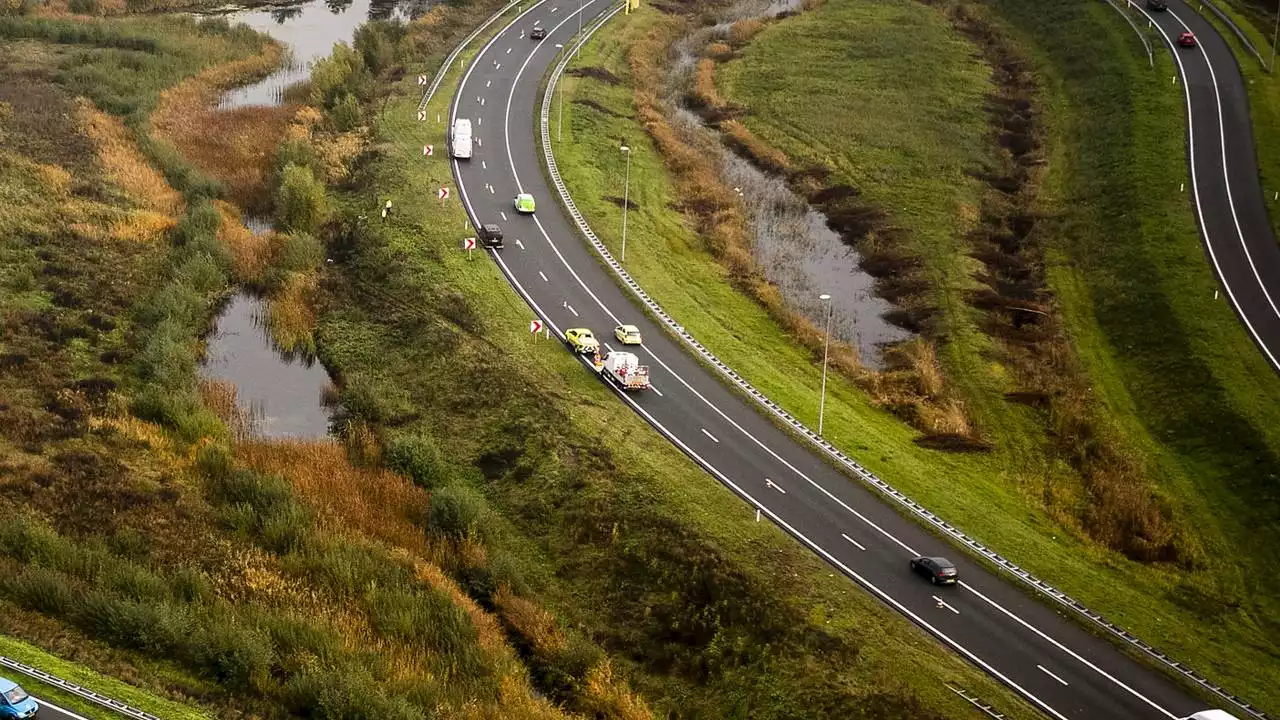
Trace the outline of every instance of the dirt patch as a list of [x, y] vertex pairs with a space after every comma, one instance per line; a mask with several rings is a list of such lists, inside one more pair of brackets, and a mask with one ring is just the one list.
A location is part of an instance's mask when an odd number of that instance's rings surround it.
[[617, 196], [604, 196], [603, 199], [615, 205], [620, 208], [625, 207], [630, 210], [638, 210], [641, 206], [634, 199], [628, 198], [625, 199]]
[[617, 86], [623, 81], [608, 70], [598, 66], [587, 66], [589, 67], [576, 68], [566, 71], [570, 76], [590, 78], [603, 82], [612, 86]]
[[614, 117], [625, 117], [623, 114], [615, 112], [596, 101], [589, 98], [584, 98], [580, 99], [575, 99], [571, 102], [576, 105], [584, 106], [606, 115]]

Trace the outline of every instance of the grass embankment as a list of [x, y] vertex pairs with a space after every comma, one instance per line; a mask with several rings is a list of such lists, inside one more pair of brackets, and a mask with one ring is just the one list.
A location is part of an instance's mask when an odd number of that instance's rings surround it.
[[[334, 262], [322, 278], [317, 349], [338, 377], [347, 440], [363, 463], [399, 468], [426, 490], [426, 527], [452, 524], [462, 530], [423, 550], [418, 535], [364, 521], [390, 543], [436, 557], [440, 565], [479, 606], [494, 613], [528, 665], [534, 686], [570, 711], [637, 718], [678, 714], [688, 717], [942, 717], [955, 705], [943, 680], [973, 689], [1014, 716], [1032, 716], [1024, 705], [848, 583], [767, 523], [756, 523], [748, 509], [626, 410], [562, 348], [526, 334], [527, 309], [484, 255], [470, 262], [458, 248], [466, 215], [456, 203], [423, 202], [449, 174], [446, 158], [422, 158], [423, 143], [444, 144], [444, 125], [415, 121], [416, 89], [407, 82], [376, 116], [375, 143], [353, 165], [353, 174], [331, 193], [336, 214], [327, 243]], [[450, 99], [443, 93], [428, 109], [428, 118], [444, 112]], [[377, 213], [388, 198], [395, 209], [385, 222]], [[328, 492], [303, 489], [301, 493], [323, 498]]]
[[[1043, 86], [1049, 162], [1036, 212], [1054, 217], [1036, 230], [1050, 256], [1048, 275], [1070, 337], [1098, 397], [1103, 429], [1140, 454], [1150, 482], [1196, 551], [1184, 565], [1135, 563], [1087, 539], [1071, 519], [1081, 512], [1079, 482], [1065, 463], [1037, 459], [1048, 441], [1034, 410], [1004, 402], [1000, 365], [971, 354], [970, 371], [990, 380], [967, 385], [997, 447], [986, 457], [942, 455], [913, 447], [911, 430], [871, 405], [853, 385], [840, 378], [828, 386], [827, 425], [834, 441], [900, 488], [1004, 553], [1167, 651], [1264, 706], [1275, 706], [1274, 677], [1256, 668], [1275, 668], [1273, 599], [1250, 579], [1265, 576], [1245, 531], [1276, 526], [1260, 488], [1274, 464], [1277, 384], [1222, 301], [1217, 304], [1184, 195], [1152, 193], [1149, 178], [1184, 175], [1181, 101], [1176, 88], [1161, 87], [1135, 52], [1131, 31], [1105, 6], [1026, 7], [988, 2], [1013, 24], [1012, 36], [1031, 56]], [[930, 217], [902, 198], [916, 191], [915, 148], [942, 153], [957, 130], [916, 139], [894, 159], [897, 120], [914, 129], [937, 117], [931, 80], [907, 81], [900, 74], [938, 63], [918, 32], [948, 33], [939, 11], [911, 3], [832, 3], [763, 30], [722, 75], [721, 95], [751, 111], [740, 120], [759, 137], [796, 155], [792, 162], [830, 159], [834, 172], [862, 172], [864, 193], [888, 193], [887, 213]], [[604, 31], [583, 52], [579, 65], [603, 67], [622, 80], [617, 84], [590, 77], [565, 77], [565, 139], [557, 155], [575, 199], [606, 242], [617, 243], [620, 228], [617, 141], [624, 138], [633, 148], [627, 268], [678, 320], [756, 385], [801, 417], [814, 417], [820, 370], [758, 306], [732, 290], [729, 276], [675, 210], [681, 198], [636, 117], [626, 48], [666, 18], [644, 9]], [[861, 129], [850, 144], [848, 128], [823, 118], [849, 117]], [[916, 194], [910, 202], [936, 209], [940, 202]], [[912, 19], [890, 27], [878, 24], [903, 12]], [[856, 26], [858, 49], [851, 55], [846, 30]], [[784, 68], [827, 67], [827, 71], [797, 75]], [[943, 167], [978, 171], [955, 158]], [[939, 43], [949, 52], [961, 41], [953, 36]], [[1166, 57], [1154, 77], [1172, 72]], [[785, 48], [787, 62], [770, 63]], [[809, 147], [830, 150], [815, 159]], [[832, 111], [835, 102], [857, 110]]]

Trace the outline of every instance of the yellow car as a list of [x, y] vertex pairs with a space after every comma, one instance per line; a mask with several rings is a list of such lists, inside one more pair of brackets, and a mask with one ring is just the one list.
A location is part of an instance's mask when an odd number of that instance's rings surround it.
[[615, 336], [620, 343], [627, 345], [638, 345], [642, 343], [641, 334], [636, 326], [627, 324], [629, 325], [620, 325], [615, 328], [614, 332]]
[[599, 343], [590, 329], [582, 328], [572, 328], [565, 331], [566, 342], [572, 347], [574, 351], [583, 354], [591, 354], [597, 352], [599, 348]]

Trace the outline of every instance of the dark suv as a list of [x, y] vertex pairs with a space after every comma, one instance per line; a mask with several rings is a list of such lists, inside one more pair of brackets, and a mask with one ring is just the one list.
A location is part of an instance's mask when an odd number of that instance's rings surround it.
[[530, 32], [530, 38], [534, 40], [540, 40], [546, 38], [546, 28], [539, 26], [535, 26]]
[[955, 584], [958, 579], [957, 569], [951, 561], [940, 557], [918, 557], [910, 561], [910, 567], [912, 571], [928, 577], [933, 584]]
[[504, 247], [503, 240], [503, 231], [497, 224], [486, 224], [479, 228], [477, 234], [481, 244], [485, 247], [490, 248], [501, 249]]
[[1155, 11], [1167, 11], [1167, 0], [1147, 0], [1146, 5], [1147, 9]]

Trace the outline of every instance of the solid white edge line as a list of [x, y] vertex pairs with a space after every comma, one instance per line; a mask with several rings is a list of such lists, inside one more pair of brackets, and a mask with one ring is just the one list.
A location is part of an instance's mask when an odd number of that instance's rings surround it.
[[[955, 641], [923, 620], [900, 603], [835, 558], [821, 547], [809, 540], [772, 512], [766, 508], [689, 448], [685, 443], [659, 423], [630, 397], [620, 391], [615, 390], [616, 394], [633, 407], [635, 411], [644, 416], [649, 422], [711, 473], [767, 514], [777, 523], [829, 561], [884, 600], [976, 664], [1014, 689], [1055, 717], [1064, 720], [1068, 720], [1044, 702], [1018, 685]], [[736, 428], [765, 450], [847, 510], [875, 527], [906, 549], [910, 550], [906, 545], [875, 525], [792, 466], [722, 412], [675, 373], [646, 347], [646, 351], [682, 384]], [[504, 118], [504, 134], [509, 162], [519, 191], [524, 192], [515, 167], [509, 138], [510, 112], [514, 94], [514, 86], [532, 58], [535, 47], [517, 73], [508, 100]], [[582, 280], [556, 247], [535, 215], [535, 223], [561, 261], [587, 293], [591, 296], [606, 314], [617, 322], [617, 318], [599, 299]], [[490, 251], [512, 283], [535, 311], [542, 315], [538, 307], [496, 251]], [[1154, 706], [1150, 701], [1110, 676], [1102, 673], [1107, 678]], [[474, 210], [464, 188], [462, 192], [464, 202], [474, 218]], [[512, 21], [512, 25], [534, 9], [535, 5]], [[573, 18], [572, 14], [550, 31], [551, 33]], [[459, 92], [464, 87], [470, 73], [470, 68], [460, 84]], [[478, 55], [477, 60], [493, 44], [492, 39]], [[1002, 607], [994, 606], [1025, 624]], [[597, 1], [590, 0], [579, 12]], [[1175, 717], [1161, 708], [1155, 706], [1170, 717]], [[563, 334], [549, 321], [559, 336]], [[456, 117], [456, 103], [451, 114]], [[455, 170], [460, 173], [455, 160]], [[1047, 638], [1036, 629], [1037, 634]], [[1051, 640], [1057, 647], [1062, 646]], [[476, 67], [473, 61], [471, 68]], [[538, 4], [547, 1], [540, 0]]]
[[1132, 695], [1168, 717], [1176, 720], [1177, 716], [1162, 707], [1100, 668], [1091, 662], [1052, 638], [1004, 607], [996, 603], [967, 583], [960, 580], [957, 584], [1035, 634], [1095, 672], [1127, 691]]
[[1060, 683], [1064, 686], [1069, 686], [1069, 683], [1050, 671], [1042, 665], [1038, 664], [1036, 667], [1049, 676]]
[[89, 720], [87, 718], [67, 709], [33, 695], [31, 697], [35, 699], [39, 707], [42, 708], [46, 707], [64, 714], [75, 720]]
[[[1243, 305], [1239, 302], [1229, 281], [1220, 264], [1204, 219], [1203, 205], [1200, 198], [1198, 178], [1195, 159], [1195, 134], [1191, 94], [1187, 86], [1187, 76], [1178, 47], [1152, 15], [1140, 6], [1135, 6], [1161, 34], [1169, 48], [1181, 75], [1187, 115], [1189, 165], [1196, 211], [1196, 219], [1210, 257], [1219, 278], [1239, 316], [1259, 346], [1275, 368], [1280, 370], [1280, 362], [1267, 346], [1266, 342], [1250, 321]], [[1216, 78], [1206, 54], [1206, 62], [1214, 79], [1216, 92]], [[1187, 27], [1180, 18], [1174, 17], [1183, 27]], [[1221, 127], [1221, 107], [1219, 102], [1219, 122]], [[1222, 148], [1225, 164], [1225, 144]], [[1224, 182], [1230, 181], [1224, 176]]]
[[[1069, 720], [1046, 703], [1016, 683], [889, 595], [794, 528], [753, 496], [741, 488], [659, 422], [627, 394], [610, 384], [606, 384], [610, 389], [671, 442], [677, 446], [699, 465], [793, 536], [843, 572], [849, 577], [960, 654], [1058, 720]], [[538, 316], [547, 317], [495, 250], [491, 254], [507, 278]], [[563, 340], [563, 332], [549, 319], [546, 324]], [[463, 197], [469, 209], [474, 212], [463, 192]], [[580, 357], [585, 366], [588, 361]]]

